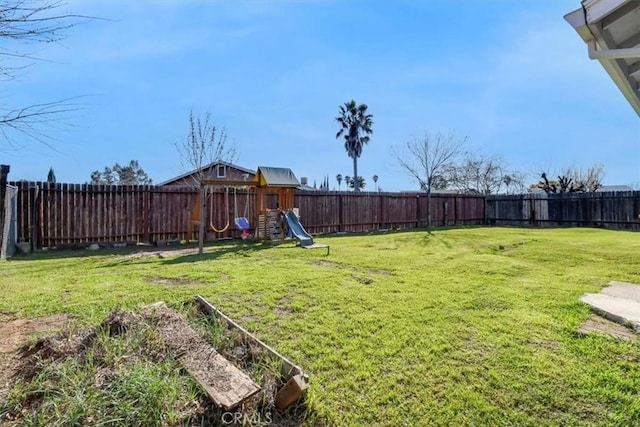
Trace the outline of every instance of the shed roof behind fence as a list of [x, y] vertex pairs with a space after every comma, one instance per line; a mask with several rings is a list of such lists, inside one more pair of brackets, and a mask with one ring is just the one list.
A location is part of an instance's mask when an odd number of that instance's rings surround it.
[[259, 166], [253, 181], [256, 182], [259, 187], [267, 186], [274, 187], [292, 187], [297, 188], [300, 184], [300, 183], [290, 168], [284, 168]]

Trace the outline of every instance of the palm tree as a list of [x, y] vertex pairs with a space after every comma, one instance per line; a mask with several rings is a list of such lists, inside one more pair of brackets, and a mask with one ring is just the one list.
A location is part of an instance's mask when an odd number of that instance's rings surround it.
[[341, 174], [337, 174], [336, 177], [336, 179], [338, 183], [339, 187], [339, 192], [340, 190], [341, 183], [343, 179], [343, 178]]
[[502, 181], [505, 185], [507, 187], [506, 194], [509, 194], [509, 187], [513, 180], [513, 178], [509, 175], [505, 175]]
[[355, 191], [355, 186], [357, 185], [359, 189], [364, 189], [366, 185], [366, 182], [363, 176], [358, 176], [357, 183], [356, 185], [356, 181], [352, 177], [347, 185]]
[[344, 136], [345, 144], [345, 148], [349, 157], [353, 158], [354, 180], [355, 180], [354, 191], [359, 191], [359, 183], [357, 169], [357, 160], [360, 156], [364, 145], [368, 143], [370, 139], [368, 135], [372, 134], [373, 115], [367, 113], [367, 105], [363, 104], [357, 105], [356, 100], [352, 100], [339, 107], [339, 116], [335, 118], [340, 125], [340, 129], [336, 135], [336, 139]]
[[372, 179], [375, 185], [375, 188], [377, 192], [377, 182], [379, 177], [377, 176], [379, 175], [373, 175]]

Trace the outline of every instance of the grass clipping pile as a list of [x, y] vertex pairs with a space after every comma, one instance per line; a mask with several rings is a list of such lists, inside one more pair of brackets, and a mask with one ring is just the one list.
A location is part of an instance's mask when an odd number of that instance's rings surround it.
[[246, 342], [238, 332], [226, 328], [216, 319], [203, 315], [193, 306], [188, 305], [183, 311], [191, 326], [198, 332], [199, 338], [208, 343], [260, 386], [260, 390], [234, 409], [225, 409], [214, 404], [197, 381], [183, 367], [178, 360], [184, 355], [184, 349], [167, 342], [172, 340], [182, 342], [194, 332], [170, 327], [173, 338], [167, 339], [167, 317], [156, 316], [154, 311], [144, 310], [139, 314], [118, 310], [114, 311], [96, 328], [84, 329], [44, 338], [21, 349], [15, 383], [8, 396], [0, 405], [0, 425], [50, 424], [65, 425], [92, 425], [97, 423], [115, 425], [150, 425], [173, 426], [234, 424], [294, 426], [309, 420], [305, 403], [301, 401], [283, 411], [277, 410], [274, 402], [277, 391], [287, 382], [281, 375], [281, 361], [275, 360], [261, 348]]

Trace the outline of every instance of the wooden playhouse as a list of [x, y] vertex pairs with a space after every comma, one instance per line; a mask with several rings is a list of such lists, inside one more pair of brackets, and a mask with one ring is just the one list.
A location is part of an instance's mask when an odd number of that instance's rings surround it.
[[[210, 179], [202, 181], [203, 190], [208, 187], [254, 187], [256, 192], [256, 206], [258, 217], [258, 222], [255, 228], [255, 239], [265, 241], [280, 241], [284, 239], [284, 223], [286, 222], [282, 213], [294, 209], [294, 191], [301, 185], [290, 168], [259, 166], [252, 181], [245, 181], [222, 179]], [[204, 196], [200, 194], [192, 212], [192, 226], [199, 224], [200, 211], [203, 207]]]

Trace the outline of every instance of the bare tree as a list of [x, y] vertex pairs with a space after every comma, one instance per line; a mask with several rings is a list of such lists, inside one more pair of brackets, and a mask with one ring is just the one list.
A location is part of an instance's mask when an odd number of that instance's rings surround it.
[[604, 166], [601, 164], [596, 164], [586, 169], [570, 168], [566, 171], [566, 175], [570, 176], [575, 181], [584, 188], [584, 191], [589, 192], [594, 192], [601, 188], [605, 173], [604, 172]]
[[594, 192], [602, 186], [602, 181], [604, 177], [604, 167], [600, 164], [596, 164], [584, 170], [574, 167], [569, 167], [565, 169], [557, 175], [557, 179], [549, 179], [549, 174], [542, 172], [540, 181], [536, 184], [532, 185], [533, 188], [539, 188], [544, 190], [547, 194], [552, 193]]
[[189, 128], [187, 137], [176, 144], [181, 160], [181, 165], [185, 172], [192, 172], [193, 181], [192, 185], [196, 188], [201, 189], [203, 180], [211, 178], [212, 170], [213, 165], [218, 162], [231, 162], [235, 161], [236, 155], [236, 147], [235, 143], [229, 141], [226, 132], [224, 128], [219, 129], [212, 121], [211, 114], [207, 112], [203, 118], [198, 117], [190, 110], [189, 119]]
[[[84, 21], [94, 18], [69, 13], [63, 10], [65, 3], [55, 0], [0, 0], [0, 64], [0, 82], [15, 79], [17, 72], [27, 67], [38, 58], [23, 50], [25, 45], [58, 42], [65, 38], [65, 31]], [[9, 133], [18, 133], [48, 145], [47, 139], [50, 139], [44, 131], [45, 127], [60, 123], [68, 118], [68, 114], [81, 108], [75, 97], [56, 101], [40, 103], [23, 107], [11, 107], [4, 104], [0, 108], [0, 131], [6, 143], [13, 144]]]
[[510, 175], [505, 181], [506, 172], [502, 160], [497, 156], [468, 155], [460, 165], [452, 165], [447, 169], [446, 178], [448, 185], [461, 191], [470, 193], [491, 194], [498, 193], [503, 184], [510, 185], [513, 179]]
[[212, 121], [210, 113], [206, 113], [203, 119], [195, 116], [192, 109], [189, 115], [189, 130], [186, 138], [175, 144], [180, 156], [182, 166], [187, 172], [191, 172], [192, 186], [200, 192], [199, 227], [199, 254], [203, 252], [205, 228], [204, 224], [205, 198], [205, 188], [202, 182], [211, 176], [212, 169], [217, 162], [234, 162], [236, 155], [236, 143], [229, 143], [225, 129], [218, 129]]
[[394, 148], [393, 153], [401, 168], [417, 182], [421, 190], [427, 192], [427, 226], [431, 226], [431, 193], [434, 188], [434, 184], [440, 184], [442, 178], [450, 167], [454, 164], [461, 153], [466, 142], [466, 137], [458, 137], [452, 134], [444, 134], [440, 133], [432, 134], [426, 133], [423, 137], [411, 139], [399, 150]]

